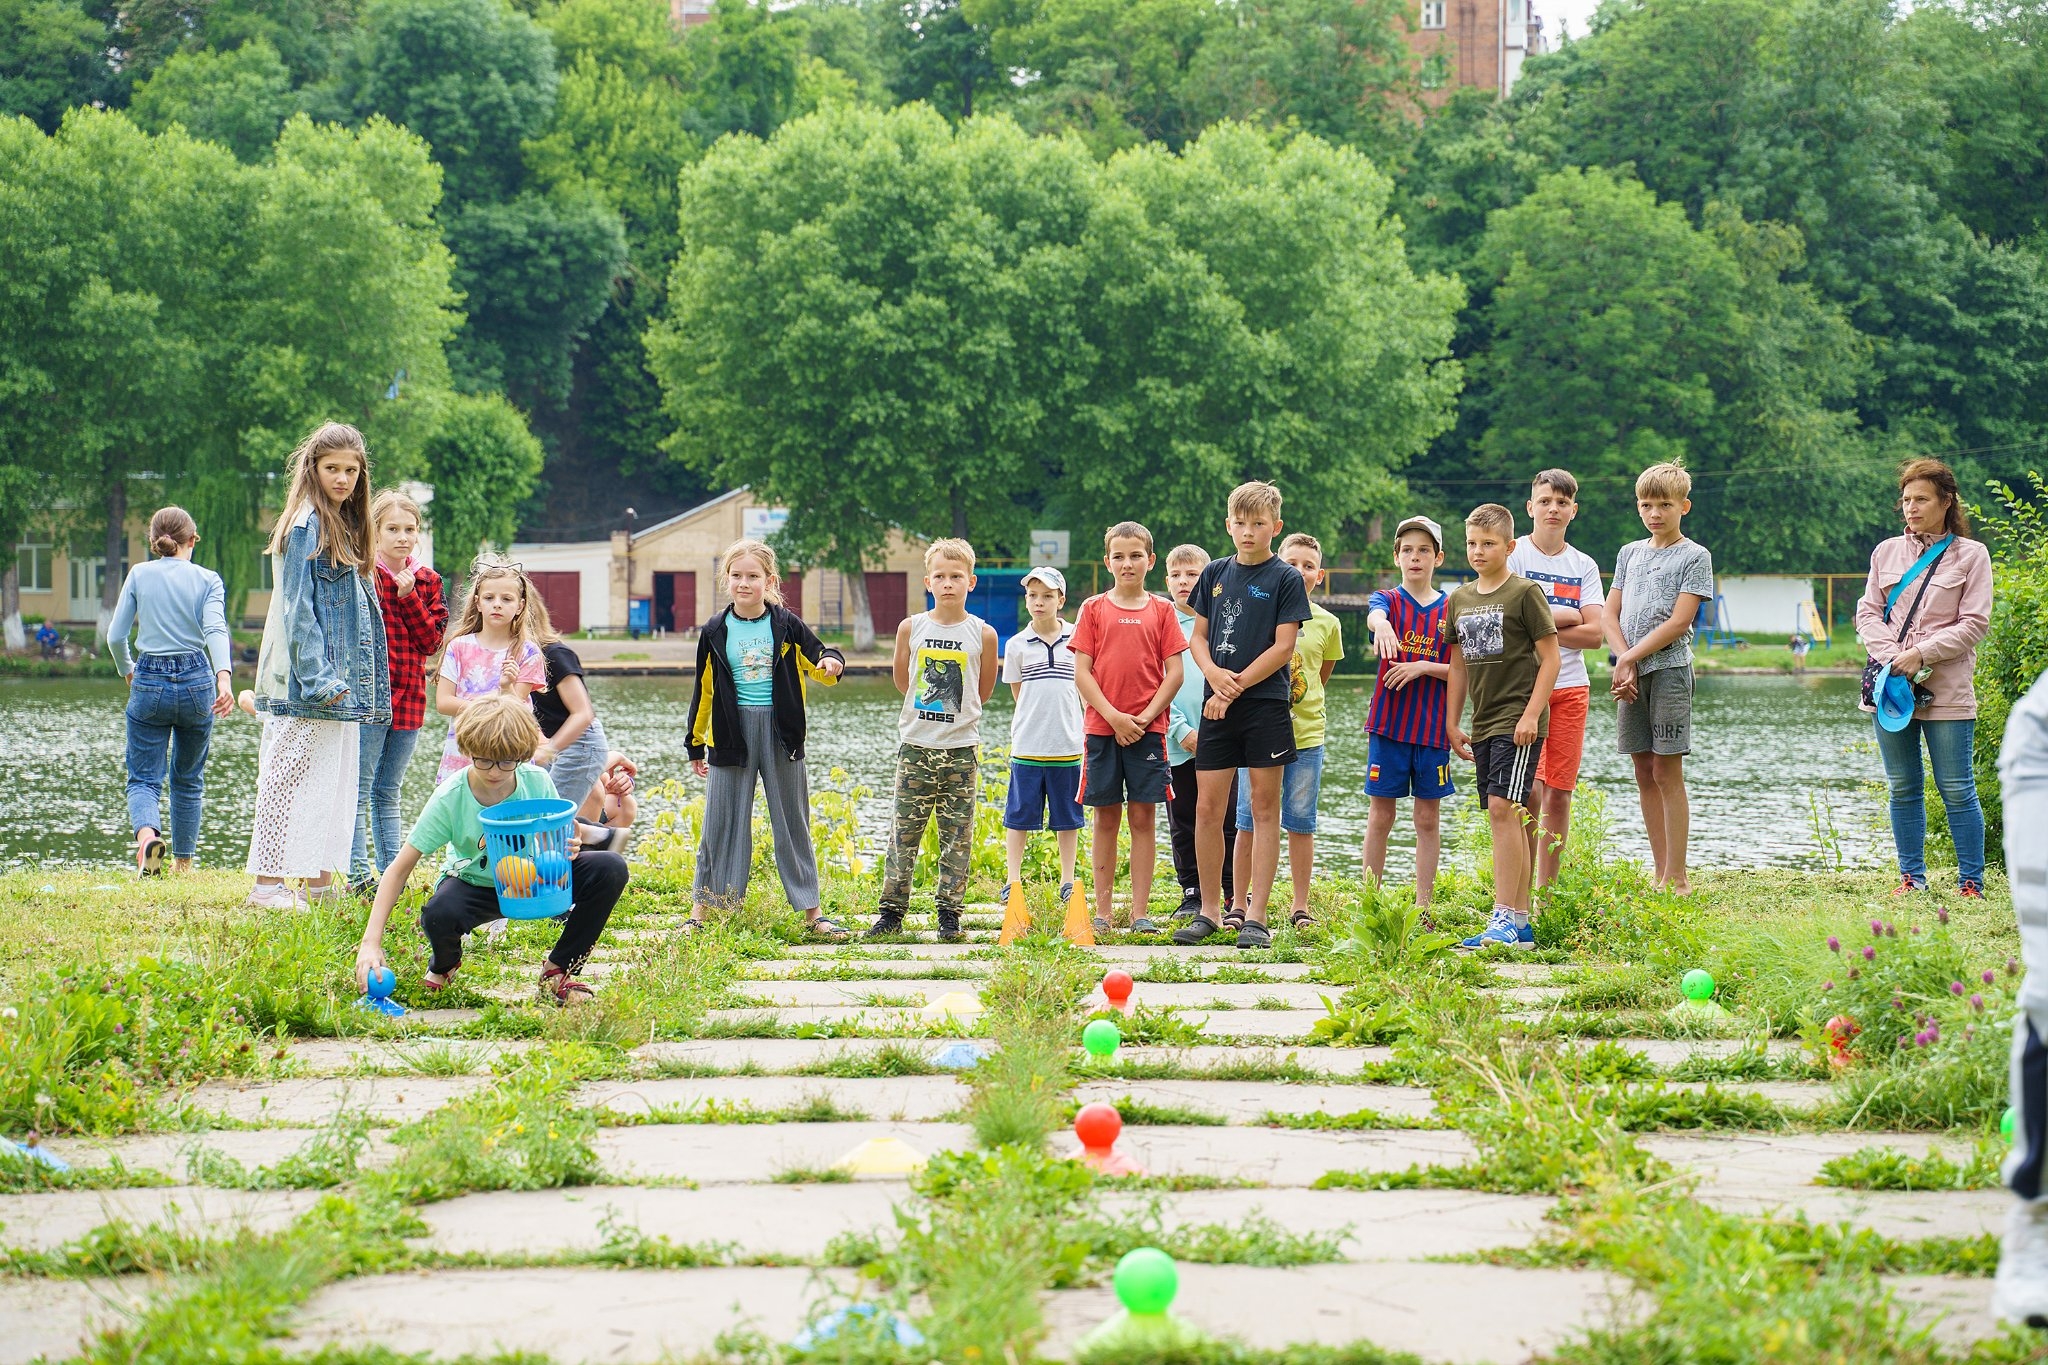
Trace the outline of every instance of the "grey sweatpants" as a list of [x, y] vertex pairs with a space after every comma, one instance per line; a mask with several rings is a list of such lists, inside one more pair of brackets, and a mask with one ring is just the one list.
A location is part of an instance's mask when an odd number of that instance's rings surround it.
[[820, 894], [810, 827], [807, 772], [802, 761], [792, 759], [773, 741], [771, 709], [745, 706], [738, 711], [748, 759], [744, 766], [710, 767], [694, 891], [696, 905], [714, 908], [733, 908], [745, 899], [753, 857], [752, 822], [756, 782], [764, 789], [774, 843], [775, 861], [790, 906], [805, 913], [819, 906]]

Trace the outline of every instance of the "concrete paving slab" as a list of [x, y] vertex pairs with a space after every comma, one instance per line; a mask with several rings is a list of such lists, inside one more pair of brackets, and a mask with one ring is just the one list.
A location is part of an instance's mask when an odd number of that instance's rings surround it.
[[632, 1117], [652, 1112], [734, 1107], [761, 1112], [784, 1110], [816, 1101], [828, 1101], [838, 1109], [888, 1121], [928, 1121], [958, 1110], [968, 1097], [968, 1089], [950, 1074], [896, 1078], [732, 1077], [597, 1082], [578, 1088], [575, 1102]]
[[1279, 1187], [1266, 1189], [1226, 1189], [1151, 1196], [1106, 1195], [1106, 1206], [1122, 1212], [1140, 1212], [1156, 1199], [1166, 1228], [1211, 1223], [1239, 1227], [1256, 1212], [1298, 1234], [1348, 1232], [1341, 1247], [1345, 1258], [1354, 1261], [1403, 1261], [1474, 1253], [1495, 1248], [1528, 1246], [1542, 1233], [1545, 1214], [1556, 1202], [1545, 1196], [1515, 1196], [1453, 1190], [1317, 1190]]
[[261, 1232], [280, 1230], [321, 1197], [318, 1191], [232, 1191], [194, 1185], [120, 1190], [70, 1190], [0, 1196], [0, 1243], [19, 1248], [48, 1250], [79, 1238], [98, 1226], [117, 1221], [140, 1227], [161, 1224], [199, 1235], [225, 1236], [245, 1227]]
[[[1517, 1362], [1543, 1352], [1607, 1315], [1624, 1291], [1621, 1281], [1593, 1272], [1510, 1269], [1477, 1265], [1395, 1263], [1376, 1265], [1368, 1275], [1349, 1265], [1272, 1268], [1184, 1265], [1175, 1310], [1202, 1330], [1274, 1351], [1290, 1345], [1341, 1345], [1367, 1341], [1385, 1350], [1414, 1352], [1436, 1362]], [[1117, 1306], [1110, 1289], [1063, 1291], [1049, 1296], [1047, 1354], [1064, 1356], [1084, 1333], [1111, 1316]]]
[[1556, 974], [1565, 969], [1553, 964], [1506, 962], [1491, 964], [1491, 970], [1498, 976], [1519, 984], [1530, 985], [1548, 984]]
[[1543, 1010], [1555, 1005], [1566, 993], [1566, 987], [1535, 985], [1514, 985], [1514, 986], [1482, 988], [1479, 993], [1503, 1004], [1523, 1009]]
[[[338, 1282], [317, 1293], [293, 1320], [294, 1349], [379, 1345], [399, 1354], [430, 1354], [440, 1358], [526, 1351], [568, 1365], [625, 1365], [710, 1355], [720, 1334], [745, 1326], [775, 1341], [786, 1341], [804, 1324], [813, 1305], [831, 1300], [832, 1276], [806, 1268], [741, 1267], [669, 1271], [592, 1269], [470, 1270], [372, 1277]], [[537, 1305], [574, 1310], [535, 1312]]]
[[86, 1280], [0, 1279], [0, 1365], [26, 1365], [33, 1361], [67, 1359], [81, 1352], [100, 1332], [127, 1324], [140, 1314], [156, 1284], [140, 1275]]
[[[1247, 1128], [1126, 1126], [1116, 1148], [1154, 1175], [1197, 1175], [1248, 1179], [1275, 1186], [1307, 1186], [1330, 1170], [1392, 1172], [1416, 1164], [1458, 1164], [1474, 1159], [1476, 1151], [1464, 1133], [1442, 1130], [1367, 1130], [1317, 1131]], [[1069, 1132], [1053, 1137], [1053, 1150], [1063, 1156], [1078, 1152], [1078, 1143]]]
[[488, 1072], [492, 1064], [501, 1058], [522, 1054], [541, 1044], [533, 1039], [441, 1039], [410, 1037], [399, 1039], [365, 1038], [312, 1039], [296, 1041], [288, 1046], [287, 1060], [315, 1075], [360, 1071], [400, 1074], [445, 1074], [458, 1064], [475, 1073]]
[[[1315, 964], [1307, 962], [1272, 963], [1245, 963], [1233, 959], [1198, 959], [1188, 964], [1199, 971], [1203, 980], [1209, 979], [1220, 971], [1233, 968], [1258, 973], [1274, 981], [1305, 981], [1315, 973]], [[1116, 962], [1105, 959], [1105, 970], [1112, 966], [1131, 972], [1141, 990], [1149, 984], [1175, 984], [1171, 982], [1147, 983], [1142, 976], [1159, 957], [1154, 957], [1135, 963]], [[1344, 988], [1325, 983], [1321, 989], [1334, 993]], [[1114, 949], [1097, 949], [1099, 955]]]
[[[708, 1019], [730, 1024], [768, 1019], [783, 1024], [848, 1024], [871, 1030], [920, 1034], [929, 1024], [915, 1008], [843, 1006], [793, 1006], [707, 1010]], [[1313, 1010], [1272, 1010], [1240, 1009], [1224, 1011], [1182, 1010], [1178, 1016], [1207, 1037], [1220, 1040], [1233, 1038], [1300, 1044], [1316, 1021], [1328, 1016], [1320, 1007]]]
[[1860, 1132], [1789, 1133], [1744, 1133], [1716, 1134], [1643, 1134], [1636, 1141], [1652, 1154], [1696, 1172], [1702, 1179], [1701, 1191], [1733, 1195], [1797, 1194], [1823, 1188], [1813, 1184], [1825, 1162], [1870, 1147], [1896, 1148], [1918, 1155], [1934, 1149], [1955, 1160], [1963, 1160], [1971, 1149], [1969, 1142], [1921, 1133]]
[[829, 1007], [843, 1011], [850, 1008], [917, 1008], [947, 993], [978, 994], [978, 982], [911, 977], [829, 981], [783, 980], [779, 981], [747, 980], [733, 982], [732, 993], [781, 1007]]
[[[1661, 1068], [1675, 1067], [1693, 1057], [1718, 1059], [1732, 1056], [1755, 1046], [1754, 1040], [1733, 1039], [1669, 1039], [1622, 1038], [1611, 1040], [1617, 1045], [1645, 1058]], [[1771, 1040], [1764, 1045], [1767, 1055], [1776, 1058], [1795, 1054], [1802, 1050], [1800, 1044], [1793, 1041]]]
[[1236, 1125], [1256, 1124], [1270, 1111], [1286, 1114], [1326, 1113], [1337, 1117], [1367, 1109], [1402, 1118], [1423, 1118], [1435, 1113], [1432, 1094], [1424, 1088], [1375, 1085], [1320, 1085], [1273, 1082], [1177, 1080], [1173, 1081], [1091, 1081], [1076, 1087], [1076, 1097], [1082, 1104], [1099, 1100], [1116, 1103], [1128, 1096], [1146, 1104], [1181, 1106], [1216, 1115]]
[[[129, 1170], [153, 1170], [179, 1179], [187, 1176], [190, 1159], [202, 1149], [218, 1152], [251, 1168], [274, 1166], [320, 1136], [322, 1130], [310, 1128], [279, 1128], [273, 1129], [223, 1130], [200, 1133], [182, 1132], [108, 1138], [48, 1138], [43, 1145], [74, 1166], [103, 1166], [118, 1158]], [[395, 1151], [381, 1133], [373, 1132], [361, 1160], [366, 1167], [380, 1165], [392, 1159]]]
[[[1343, 989], [1326, 984], [1282, 981], [1252, 984], [1214, 984], [1206, 982], [1160, 983], [1137, 981], [1132, 998], [1133, 1004], [1155, 1008], [1177, 1007], [1186, 1010], [1213, 1010], [1227, 1005], [1232, 1011], [1273, 1008], [1314, 1011], [1318, 1016], [1324, 1014], [1323, 996], [1336, 997]], [[1106, 1004], [1098, 992], [1089, 1003], [1099, 1009]], [[1276, 1007], [1267, 1003], [1275, 1001], [1283, 1002]]]
[[[1758, 1082], [1727, 1081], [1711, 1083], [1721, 1093], [1744, 1094], [1767, 1100], [1785, 1109], [1795, 1111], [1810, 1111], [1829, 1101], [1833, 1094], [1832, 1087], [1824, 1082], [1767, 1081]], [[1710, 1083], [1694, 1082], [1666, 1082], [1666, 1089], [1674, 1091], [1704, 1092]]]
[[639, 1125], [601, 1130], [594, 1147], [605, 1169], [620, 1176], [692, 1180], [701, 1186], [739, 1182], [766, 1183], [782, 1172], [800, 1168], [818, 1169], [831, 1166], [863, 1141], [879, 1137], [897, 1137], [927, 1157], [943, 1150], [965, 1150], [971, 1146], [971, 1132], [964, 1124], [871, 1122], [865, 1123], [743, 1125]]
[[1845, 1222], [1889, 1236], [1911, 1239], [1939, 1236], [1966, 1237], [1999, 1232], [2012, 1197], [2003, 1190], [1907, 1192], [1846, 1190], [1812, 1184], [1823, 1162], [1866, 1146], [1889, 1146], [1920, 1154], [1931, 1145], [1958, 1159], [1967, 1151], [1966, 1144], [1930, 1141], [1926, 1134], [1824, 1134], [1646, 1135], [1638, 1139], [1647, 1151], [1691, 1170], [1701, 1177], [1698, 1193], [1703, 1202], [1726, 1211], [1745, 1214], [1802, 1213], [1817, 1223]]
[[752, 1186], [729, 1184], [690, 1189], [619, 1186], [470, 1195], [420, 1209], [434, 1250], [451, 1254], [529, 1254], [537, 1256], [594, 1251], [606, 1241], [606, 1225], [675, 1243], [730, 1242], [740, 1255], [815, 1262], [835, 1235], [851, 1231], [893, 1234], [892, 1207], [908, 1198], [908, 1186], [897, 1181]]
[[1359, 1075], [1366, 1066], [1391, 1061], [1394, 1052], [1391, 1047], [1338, 1048], [1301, 1046], [1259, 1047], [1211, 1044], [1179, 1048], [1129, 1046], [1120, 1048], [1105, 1071], [1114, 1072], [1119, 1065], [1139, 1066], [1170, 1061], [1197, 1070], [1246, 1065], [1278, 1066], [1288, 1062], [1334, 1079]]
[[1908, 1323], [1915, 1328], [1932, 1330], [1933, 1341], [1951, 1350], [1965, 1353], [1975, 1342], [2000, 1336], [2003, 1329], [1990, 1310], [1991, 1278], [1920, 1275], [1881, 1277], [1881, 1282], [1892, 1291], [1898, 1304], [1906, 1310]]
[[[633, 1050], [634, 1057], [659, 1065], [708, 1068], [724, 1071], [753, 1066], [767, 1072], [789, 1073], [836, 1059], [868, 1056], [884, 1048], [906, 1049], [928, 1059], [957, 1039], [819, 1038], [815, 1039], [717, 1039], [659, 1042], [644, 1045]], [[991, 1040], [973, 1039], [980, 1047], [993, 1048]]]
[[[749, 980], [734, 983], [734, 992], [778, 1006], [847, 1008], [873, 1004], [875, 996], [884, 998], [890, 1006], [920, 1006], [951, 992], [976, 993], [976, 982], [904, 977], [857, 981]], [[1338, 988], [1295, 982], [1278, 982], [1250, 985], [1139, 982], [1132, 997], [1136, 1004], [1153, 1008], [1178, 1008], [1189, 1011], [1235, 1011], [1267, 1008], [1269, 1002], [1281, 1002], [1271, 1007], [1284, 1010], [1310, 1010], [1323, 1015], [1322, 996], [1331, 994]], [[1088, 1004], [1101, 1009], [1108, 1003], [1098, 994]]]
[[318, 1125], [342, 1110], [365, 1110], [378, 1119], [401, 1124], [416, 1119], [452, 1100], [490, 1084], [489, 1076], [348, 1077], [320, 1078], [246, 1083], [208, 1082], [185, 1094], [184, 1101], [191, 1107], [246, 1122], [274, 1122]]
[[[814, 958], [755, 959], [747, 963], [739, 980], [743, 981], [787, 979], [822, 969], [844, 966], [858, 969], [865, 978], [889, 981], [921, 977], [934, 965], [943, 965], [946, 969], [972, 972], [978, 978], [985, 978], [995, 964], [986, 960], [922, 957], [908, 960], [894, 959], [856, 959], [842, 963]], [[959, 989], [975, 989], [974, 981], [956, 979], [952, 984]]]

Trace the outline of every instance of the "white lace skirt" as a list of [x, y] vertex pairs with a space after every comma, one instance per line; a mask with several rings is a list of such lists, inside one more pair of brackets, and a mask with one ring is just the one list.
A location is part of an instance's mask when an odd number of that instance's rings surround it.
[[260, 750], [257, 800], [247, 870], [258, 877], [314, 878], [331, 871], [347, 872], [351, 855], [358, 802], [359, 725], [349, 722], [271, 716], [265, 718]]

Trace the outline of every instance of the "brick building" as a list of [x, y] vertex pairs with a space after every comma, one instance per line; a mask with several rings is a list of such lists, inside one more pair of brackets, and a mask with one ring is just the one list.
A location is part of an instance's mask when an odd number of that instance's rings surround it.
[[1423, 61], [1423, 82], [1433, 102], [1440, 102], [1453, 88], [1466, 86], [1486, 89], [1503, 98], [1510, 92], [1526, 56], [1544, 51], [1542, 24], [1532, 0], [1412, 0], [1418, 7], [1419, 27], [1408, 36], [1411, 47]]

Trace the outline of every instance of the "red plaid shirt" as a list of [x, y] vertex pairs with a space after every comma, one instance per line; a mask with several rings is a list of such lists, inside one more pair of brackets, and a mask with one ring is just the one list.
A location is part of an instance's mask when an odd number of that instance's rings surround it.
[[379, 595], [386, 629], [392, 694], [392, 730], [411, 731], [420, 729], [424, 724], [427, 660], [440, 649], [449, 618], [440, 577], [431, 568], [415, 565], [413, 592], [399, 596], [394, 576], [379, 562], [377, 568]]

